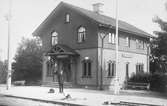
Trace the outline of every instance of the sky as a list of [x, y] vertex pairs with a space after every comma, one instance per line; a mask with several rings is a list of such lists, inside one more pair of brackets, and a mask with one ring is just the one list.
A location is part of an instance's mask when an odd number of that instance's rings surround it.
[[[112, 17], [115, 18], [116, 2], [116, 0], [12, 0], [12, 10], [11, 31], [11, 38], [10, 43], [11, 41], [10, 52], [10, 58], [11, 60], [15, 57], [16, 51], [20, 43], [22, 38], [32, 38], [32, 33], [61, 1], [62, 1], [87, 9], [92, 10], [92, 4], [97, 3], [104, 3], [103, 8], [102, 10], [104, 15], [107, 15]], [[119, 0], [118, 5], [118, 10], [119, 19], [127, 22], [151, 34], [155, 31], [160, 30], [159, 26], [151, 21], [156, 16], [158, 16], [164, 20], [167, 21], [167, 11], [165, 11], [165, 6], [164, 6], [167, 0]], [[5, 16], [8, 12], [8, 0], [0, 0], [0, 60], [3, 60], [7, 59], [7, 45], [8, 29], [7, 22], [5, 18]]]

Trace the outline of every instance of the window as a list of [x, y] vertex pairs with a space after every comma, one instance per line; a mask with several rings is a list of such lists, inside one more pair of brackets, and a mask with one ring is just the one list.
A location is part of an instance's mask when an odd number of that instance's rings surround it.
[[47, 60], [47, 76], [50, 77], [53, 75], [53, 62], [49, 60], [48, 62]]
[[139, 73], [144, 72], [144, 64], [141, 63], [137, 63], [136, 66], [136, 73]]
[[80, 43], [85, 41], [86, 37], [86, 31], [85, 27], [79, 27], [78, 32], [78, 42]]
[[115, 76], [115, 73], [116, 69], [115, 71], [116, 65], [114, 61], [110, 61], [109, 63], [108, 61], [108, 77], [112, 77]]
[[66, 14], [65, 18], [65, 22], [68, 23], [70, 22], [70, 15], [68, 14]]
[[139, 49], [144, 49], [144, 41], [137, 39], [136, 40], [136, 48]]
[[52, 36], [51, 40], [52, 42], [52, 46], [56, 45], [58, 42], [58, 33], [57, 32], [53, 32], [51, 38]]
[[83, 75], [81, 76], [86, 77], [91, 77], [91, 63], [92, 65], [91, 60], [84, 60], [82, 61], [83, 71]]
[[126, 80], [130, 79], [129, 78], [129, 62], [127, 62], [126, 65]]
[[109, 36], [109, 40], [108, 38], [109, 42], [110, 43], [116, 44], [115, 43], [115, 34], [113, 33], [111, 34], [110, 32], [108, 36]]
[[130, 44], [129, 37], [127, 35], [126, 37], [126, 42], [125, 46], [128, 46], [129, 48]]

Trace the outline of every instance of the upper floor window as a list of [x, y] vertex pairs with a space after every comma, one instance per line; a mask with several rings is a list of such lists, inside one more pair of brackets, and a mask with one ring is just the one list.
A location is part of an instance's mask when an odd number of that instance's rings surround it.
[[86, 37], [86, 31], [85, 27], [82, 27], [82, 26], [78, 28], [78, 42], [80, 43], [85, 41]]
[[83, 59], [82, 64], [83, 69], [82, 67], [83, 71], [83, 75], [81, 76], [86, 77], [91, 77], [91, 67], [92, 63], [90, 59], [86, 60], [84, 60]]
[[68, 22], [66, 23], [70, 22], [70, 16], [71, 15], [67, 14], [65, 16], [65, 22]]
[[108, 77], [112, 77], [115, 76], [116, 68], [115, 70], [116, 66], [116, 65], [114, 61], [110, 61], [109, 63], [108, 61]]
[[125, 46], [128, 46], [129, 48], [130, 44], [130, 41], [128, 36], [126, 36], [125, 40], [126, 38]]
[[56, 45], [58, 42], [58, 33], [54, 31], [54, 33], [53, 31], [51, 37], [52, 45], [52, 46]]
[[136, 40], [136, 48], [139, 49], [144, 49], [144, 41], [137, 39]]
[[115, 44], [115, 34], [113, 33], [109, 33], [108, 36], [109, 39], [108, 40], [109, 43], [111, 43]]
[[137, 63], [136, 66], [136, 73], [139, 73], [144, 72], [144, 64], [141, 63]]

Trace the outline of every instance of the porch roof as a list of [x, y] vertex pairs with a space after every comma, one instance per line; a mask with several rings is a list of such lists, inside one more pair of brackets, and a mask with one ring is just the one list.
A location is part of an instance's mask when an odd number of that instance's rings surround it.
[[61, 44], [57, 44], [51, 48], [47, 53], [46, 55], [52, 56], [65, 55], [79, 56], [79, 54], [73, 49], [66, 45]]

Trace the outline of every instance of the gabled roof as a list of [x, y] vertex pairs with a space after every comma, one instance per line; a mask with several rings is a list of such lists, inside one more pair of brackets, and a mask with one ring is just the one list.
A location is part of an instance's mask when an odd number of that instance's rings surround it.
[[74, 50], [66, 45], [60, 44], [55, 44], [57, 45], [53, 46], [52, 47], [47, 53], [47, 55], [68, 55], [79, 56], [79, 54]]
[[[114, 18], [100, 14], [94, 12], [89, 10], [78, 7], [67, 3], [62, 2], [56, 7], [59, 7], [64, 6], [69, 8], [73, 10], [78, 12], [78, 13], [83, 15], [94, 21], [99, 24], [102, 24], [107, 26], [111, 26], [111, 28], [115, 28], [116, 26], [116, 20]], [[134, 34], [138, 36], [147, 37], [153, 37], [152, 35], [142, 30], [135, 27], [136, 26], [131, 25], [126, 22], [119, 20], [119, 30], [122, 31]], [[54, 11], [56, 11], [56, 9], [47, 17], [48, 18], [52, 16], [53, 16]], [[44, 24], [47, 19], [46, 20], [41, 24]], [[40, 26], [36, 29], [39, 30]]]

